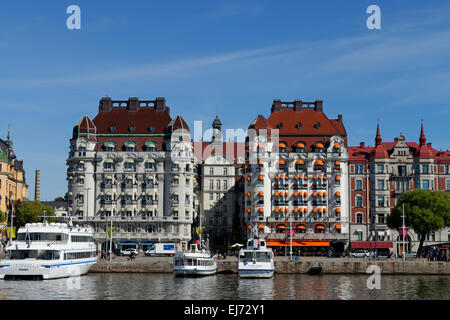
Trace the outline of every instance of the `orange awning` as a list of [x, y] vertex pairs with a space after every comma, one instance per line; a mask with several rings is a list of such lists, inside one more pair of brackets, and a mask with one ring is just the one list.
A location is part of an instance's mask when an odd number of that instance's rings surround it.
[[285, 195], [287, 198], [289, 196], [289, 192], [286, 192]]
[[308, 196], [308, 192], [304, 192], [303, 195], [303, 196], [307, 197]]
[[318, 225], [314, 228], [324, 230], [325, 228], [325, 227], [321, 225]]
[[251, 225], [247, 225], [246, 227], [247, 229], [251, 229]]
[[260, 148], [264, 148], [264, 144], [258, 144], [258, 146], [256, 147]]
[[336, 212], [339, 213], [341, 213], [341, 209], [340, 208], [336, 208]]
[[317, 212], [317, 208], [313, 208], [314, 209], [312, 210], [315, 214]]
[[342, 148], [341, 147], [339, 144], [334, 144], [333, 148], [338, 149]]
[[315, 165], [324, 165], [324, 162], [321, 160], [317, 160], [315, 163]]
[[276, 213], [280, 212], [279, 211], [279, 208], [275, 208], [274, 211]]
[[341, 224], [336, 224], [335, 228], [339, 230], [340, 228], [341, 230]]
[[[304, 241], [300, 242], [296, 241], [292, 241], [292, 246], [296, 247], [303, 246], [310, 246], [308, 247], [317, 246], [324, 246], [328, 247], [330, 246], [329, 242], [324, 242], [326, 241], [320, 242], [308, 242]], [[268, 241], [266, 244], [267, 246], [272, 247], [280, 246], [283, 247], [288, 247], [290, 246], [290, 242], [289, 241], [283, 242], [285, 241]]]
[[338, 198], [339, 196], [340, 198], [341, 194], [340, 192], [336, 192], [335, 194]]
[[321, 143], [317, 143], [315, 146], [315, 148], [324, 148], [324, 145]]
[[305, 145], [302, 143], [297, 143], [296, 146], [298, 148], [305, 148]]
[[247, 212], [250, 213], [251, 211], [251, 209], [249, 208], [247, 208]]
[[306, 209], [305, 207], [303, 210], [304, 213], [307, 213], [308, 211], [307, 207]]
[[326, 180], [328, 178], [325, 176], [324, 175], [323, 180]]
[[278, 180], [280, 178], [277, 176], [275, 176], [275, 180]]
[[260, 196], [264, 196], [264, 194], [261, 190], [258, 194]]
[[294, 176], [293, 179], [296, 180], [299, 178], [296, 176]]
[[275, 228], [280, 229], [284, 229], [287, 227], [284, 225], [279, 225]]
[[280, 212], [284, 212], [284, 208], [280, 208]]
[[264, 211], [264, 208], [260, 208], [257, 210], [261, 213], [265, 212]]
[[319, 208], [318, 211], [320, 213], [322, 213], [322, 208]]
[[286, 145], [284, 143], [280, 143], [279, 146], [279, 148], [286, 148]]
[[259, 224], [258, 228], [260, 229], [264, 229], [264, 225], [263, 224]]
[[283, 160], [279, 160], [279, 164], [285, 164], [287, 163]]
[[335, 161], [335, 165], [339, 166], [340, 165], [340, 161]]
[[325, 214], [327, 212], [327, 208], [324, 208], [323, 211]]
[[294, 192], [293, 196], [296, 197], [298, 196], [298, 192]]
[[262, 165], [265, 163], [263, 161], [259, 160], [258, 163], [258, 165]]
[[312, 179], [315, 180], [318, 178], [315, 176], [314, 175]]
[[260, 181], [264, 180], [264, 176], [259, 176], [259, 180], [262, 180]]
[[327, 192], [323, 192], [323, 195], [324, 197], [327, 196]]
[[279, 195], [279, 192], [275, 192], [274, 195], [276, 197], [280, 196]]
[[315, 197], [317, 196], [317, 192], [313, 192], [312, 196]]
[[298, 160], [294, 163], [297, 165], [301, 165], [305, 164], [304, 160]]
[[336, 176], [335, 180], [340, 181], [341, 180], [341, 176]]
[[252, 196], [251, 195], [250, 191], [249, 193], [248, 191], [246, 195], [248, 196], [246, 197], [248, 197]]
[[303, 179], [306, 180], [309, 178], [306, 176], [304, 176]]
[[321, 197], [322, 197], [322, 192], [318, 192], [318, 196]]
[[297, 225], [296, 228], [299, 229], [305, 229], [307, 228], [303, 225]]
[[246, 179], [248, 181], [252, 180], [251, 179], [249, 175]]
[[293, 211], [295, 213], [299, 212], [298, 211], [298, 208], [294, 208]]

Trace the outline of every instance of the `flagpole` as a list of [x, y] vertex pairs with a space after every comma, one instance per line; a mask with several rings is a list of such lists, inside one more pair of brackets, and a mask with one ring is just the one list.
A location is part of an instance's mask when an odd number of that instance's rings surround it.
[[404, 202], [402, 205], [402, 212], [403, 210], [402, 217], [402, 221], [403, 229], [402, 227], [403, 243], [403, 258], [402, 256], [403, 262], [405, 262], [405, 258], [406, 254], [405, 249], [405, 223], [404, 206]]

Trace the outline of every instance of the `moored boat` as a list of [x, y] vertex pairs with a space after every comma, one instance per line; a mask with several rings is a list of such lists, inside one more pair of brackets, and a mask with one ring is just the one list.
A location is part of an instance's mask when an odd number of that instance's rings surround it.
[[92, 234], [92, 230], [88, 227], [72, 226], [65, 223], [29, 223], [18, 230], [16, 239], [7, 245], [6, 250], [9, 258], [0, 261], [0, 279], [33, 279], [40, 280], [79, 276], [86, 274], [93, 265], [97, 263], [97, 259], [96, 248]]
[[238, 273], [239, 277], [244, 278], [271, 278], [273, 275], [275, 270], [273, 258], [273, 254], [272, 249], [267, 247], [265, 240], [257, 237], [255, 237], [248, 240], [245, 248], [241, 249], [239, 253], [238, 266]]
[[211, 253], [204, 249], [199, 249], [196, 244], [191, 244], [190, 250], [177, 252], [175, 253], [174, 262], [173, 261], [174, 266], [173, 269], [175, 276], [203, 276], [212, 275], [216, 273], [217, 269], [217, 265], [216, 256], [212, 256]]

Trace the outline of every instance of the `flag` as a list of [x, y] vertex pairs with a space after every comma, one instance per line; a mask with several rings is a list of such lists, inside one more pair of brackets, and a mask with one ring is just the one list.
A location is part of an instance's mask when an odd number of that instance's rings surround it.
[[73, 224], [71, 218], [69, 217], [68, 225], [71, 230], [73, 228]]
[[309, 224], [311, 224], [311, 218], [312, 220], [311, 215], [308, 223]]

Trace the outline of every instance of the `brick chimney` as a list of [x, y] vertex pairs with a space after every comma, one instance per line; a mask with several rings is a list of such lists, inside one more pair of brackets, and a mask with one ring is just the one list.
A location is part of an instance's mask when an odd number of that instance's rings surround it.
[[301, 99], [296, 99], [294, 102], [294, 111], [299, 112], [301, 112], [303, 108], [303, 104]]
[[99, 112], [107, 112], [111, 110], [112, 106], [112, 101], [110, 97], [104, 97], [100, 100], [99, 107]]
[[360, 148], [365, 148], [365, 142], [360, 142]]
[[134, 112], [138, 111], [139, 107], [139, 99], [136, 97], [130, 97], [128, 100], [128, 111]]
[[280, 99], [274, 99], [273, 102], [271, 110], [271, 112], [281, 111], [281, 104], [282, 104]]
[[323, 100], [321, 99], [316, 99], [315, 104], [314, 110], [317, 112], [323, 112]]
[[164, 111], [166, 106], [166, 102], [164, 97], [157, 97], [155, 103], [155, 109], [158, 110]]
[[35, 173], [35, 201], [40, 201], [40, 170], [36, 170]]

